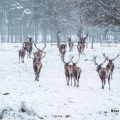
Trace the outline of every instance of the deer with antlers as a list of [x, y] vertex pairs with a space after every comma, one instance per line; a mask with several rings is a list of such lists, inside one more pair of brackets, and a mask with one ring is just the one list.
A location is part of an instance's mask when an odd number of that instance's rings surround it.
[[100, 64], [99, 65], [96, 61], [97, 56], [96, 55], [93, 59], [94, 64], [97, 65], [97, 69], [96, 70], [98, 73], [102, 83], [102, 89], [104, 89], [106, 82], [106, 78], [108, 80], [109, 88], [110, 91], [110, 78], [111, 70], [109, 68], [105, 68], [101, 66], [106, 62], [106, 57], [105, 60]]
[[78, 53], [81, 54], [83, 53], [86, 45], [84, 44], [86, 43], [85, 40], [87, 39], [88, 35], [87, 33], [86, 37], [82, 38], [84, 37], [80, 37], [80, 40], [78, 41], [77, 50], [78, 48]]
[[108, 62], [106, 66], [107, 69], [108, 67], [111, 71], [111, 72], [110, 76], [112, 80], [113, 70], [114, 72], [114, 66], [115, 68], [113, 61], [119, 57], [120, 55], [119, 53], [115, 58], [110, 59], [104, 54], [106, 53], [102, 53], [102, 54]]
[[75, 62], [72, 61], [73, 66], [72, 64], [73, 68], [72, 66], [72, 76], [74, 80], [74, 88], [75, 86], [79, 87], [79, 81], [81, 74], [82, 71], [80, 67], [77, 66], [77, 64], [80, 58], [80, 54], [79, 57], [77, 61]]
[[[64, 64], [64, 67], [66, 78], [67, 83], [68, 87], [71, 80], [71, 87], [72, 85], [72, 77], [74, 80], [74, 87], [77, 87], [75, 86], [79, 87], [79, 81], [81, 73], [81, 68], [76, 66], [76, 64], [77, 64], [79, 60], [78, 58], [77, 62], [73, 62], [72, 61], [72, 60], [74, 56], [72, 56], [69, 62], [65, 62], [62, 58], [62, 60]], [[74, 65], [70, 65], [70, 62], [74, 63], [72, 64]], [[79, 58], [80, 58], [80, 57], [79, 56]]]
[[[32, 56], [29, 57], [33, 59], [33, 67], [35, 75], [35, 81], [39, 81], [39, 76], [42, 68], [42, 64], [41, 61], [46, 55], [46, 53], [42, 50], [44, 49], [41, 50], [36, 47], [38, 50], [37, 52], [33, 53], [34, 58], [30, 57]], [[44, 55], [41, 54], [44, 53]], [[35, 45], [36, 45], [36, 44], [35, 43]]]
[[60, 44], [58, 48], [59, 48], [59, 52], [60, 54], [62, 59], [64, 60], [64, 55], [65, 57], [67, 45], [65, 44]]
[[33, 46], [33, 42], [35, 41], [32, 41], [32, 37], [31, 39], [30, 37], [28, 42], [24, 42], [23, 45], [25, 49], [27, 52], [27, 58], [29, 55], [29, 58], [32, 52]]
[[70, 60], [68, 61], [70, 62], [65, 62], [63, 58], [62, 57], [63, 64], [64, 62], [64, 67], [66, 79], [67, 84], [69, 87], [70, 78], [71, 80], [71, 87], [72, 85], [72, 70], [73, 66], [71, 65], [70, 64], [71, 60], [72, 62], [73, 57], [73, 55]]
[[21, 47], [23, 48], [18, 51], [19, 59], [19, 64], [21, 60], [22, 63], [24, 63], [24, 58], [26, 54], [26, 51], [24, 47]]

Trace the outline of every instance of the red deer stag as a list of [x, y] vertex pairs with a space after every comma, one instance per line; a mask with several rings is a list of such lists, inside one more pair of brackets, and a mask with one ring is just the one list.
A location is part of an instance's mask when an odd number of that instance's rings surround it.
[[[35, 75], [35, 81], [39, 81], [39, 77], [41, 69], [42, 69], [42, 65], [41, 60], [42, 59], [46, 56], [46, 53], [41, 50], [37, 48], [39, 50], [37, 52], [33, 53], [34, 57], [35, 58], [30, 57], [33, 59], [33, 67]], [[44, 53], [44, 55], [41, 54]]]
[[30, 37], [28, 42], [24, 42], [23, 45], [27, 52], [27, 58], [29, 55], [29, 58], [32, 52], [33, 46], [33, 42], [35, 41], [32, 41], [32, 37], [31, 39]]
[[18, 51], [19, 57], [19, 64], [21, 60], [22, 63], [24, 63], [24, 58], [26, 54], [26, 51], [24, 47], [21, 47], [23, 48]]
[[41, 69], [42, 69], [42, 65], [41, 60], [42, 59], [46, 56], [45, 55], [42, 57], [38, 56], [33, 58], [31, 57], [29, 57], [33, 59], [33, 67], [35, 75], [35, 81], [39, 81], [39, 77]]
[[106, 62], [106, 58], [103, 63], [102, 63], [100, 64], [99, 65], [96, 61], [97, 56], [96, 55], [93, 59], [94, 64], [97, 65], [97, 70], [96, 70], [98, 73], [102, 83], [102, 89], [104, 89], [106, 83], [106, 79], [108, 79], [109, 89], [110, 91], [110, 78], [111, 70], [108, 68], [106, 68], [102, 67], [103, 64], [104, 63]]
[[104, 57], [105, 57], [108, 62], [106, 66], [107, 69], [108, 67], [111, 71], [111, 75], [110, 76], [112, 80], [113, 70], [114, 72], [114, 66], [115, 68], [113, 61], [117, 58], [118, 58], [120, 54], [119, 54], [114, 58], [110, 59], [104, 54], [106, 53], [102, 53]]
[[82, 38], [84, 37], [80, 37], [80, 40], [78, 42], [77, 48], [78, 50], [79, 55], [80, 54], [84, 53], [85, 45], [86, 42], [84, 41], [87, 39], [88, 35], [87, 33], [86, 37]]
[[79, 57], [77, 61], [77, 62], [71, 62], [73, 63], [72, 72], [72, 76], [74, 80], [74, 88], [75, 86], [79, 87], [79, 81], [81, 74], [82, 71], [80, 67], [76, 66], [76, 64], [77, 64], [80, 58], [80, 54]]
[[59, 47], [59, 52], [61, 56], [61, 57], [64, 61], [64, 57], [66, 53], [66, 49], [67, 45], [63, 44], [60, 44]]
[[73, 66], [69, 64], [73, 58], [73, 55], [70, 60], [68, 61], [70, 62], [65, 62], [63, 58], [62, 60], [64, 64], [64, 67], [66, 79], [67, 84], [69, 87], [70, 77], [71, 79], [71, 87], [72, 85], [72, 68]]

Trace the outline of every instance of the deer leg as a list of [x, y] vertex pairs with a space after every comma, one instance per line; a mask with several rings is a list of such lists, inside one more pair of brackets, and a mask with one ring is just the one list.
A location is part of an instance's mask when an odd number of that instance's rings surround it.
[[70, 75], [68, 78], [68, 87], [70, 84]]
[[69, 79], [68, 76], [66, 82], [67, 80], [67, 86], [69, 86]]
[[37, 75], [35, 71], [35, 81], [37, 81]]
[[77, 87], [79, 87], [79, 83], [80, 75], [78, 75], [77, 82]]
[[39, 81], [39, 73], [37, 73], [37, 81]]
[[66, 78], [67, 86], [69, 86], [69, 77], [67, 75]]
[[36, 81], [39, 81], [39, 71], [37, 69], [36, 74]]
[[39, 72], [39, 76], [42, 68], [42, 62], [41, 65]]
[[108, 79], [109, 89], [110, 91], [110, 76], [108, 76]]
[[113, 75], [112, 77], [113, 73], [112, 71], [111, 74], [111, 79], [113, 79]]
[[76, 85], [76, 80], [74, 78], [74, 88]]
[[35, 77], [35, 81], [38, 81], [37, 74], [36, 72]]
[[68, 86], [68, 82], [67, 77], [66, 75], [66, 80]]
[[74, 88], [76, 85], [76, 80], [74, 76]]
[[22, 56], [21, 59], [22, 63], [24, 63], [24, 60]]
[[23, 64], [24, 62], [24, 56], [23, 58]]
[[77, 87], [79, 87], [79, 79], [77, 79]]
[[103, 80], [104, 79], [101, 79], [102, 85], [102, 89], [104, 89]]
[[24, 56], [23, 58], [23, 64], [24, 62]]
[[37, 79], [37, 72], [34, 66], [34, 70], [35, 78], [35, 82]]
[[105, 79], [104, 82], [104, 86], [105, 88], [106, 81]]
[[71, 76], [71, 87], [72, 85], [72, 74]]

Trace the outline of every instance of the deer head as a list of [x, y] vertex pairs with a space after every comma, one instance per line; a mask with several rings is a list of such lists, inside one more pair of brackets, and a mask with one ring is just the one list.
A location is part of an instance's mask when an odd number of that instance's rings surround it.
[[64, 64], [64, 68], [67, 69], [67, 67], [72, 60], [74, 56], [72, 56], [70, 60], [67, 62], [63, 61], [65, 60], [63, 58], [62, 61]]

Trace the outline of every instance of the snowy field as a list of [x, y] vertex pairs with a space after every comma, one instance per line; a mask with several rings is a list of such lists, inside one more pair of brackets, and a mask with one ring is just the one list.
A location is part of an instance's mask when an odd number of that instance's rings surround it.
[[[85, 55], [81, 55], [78, 65], [82, 70], [82, 72], [80, 80], [80, 84], [79, 88], [71, 86], [67, 87], [66, 83], [64, 71], [64, 65], [60, 58], [59, 53], [55, 45], [52, 47], [48, 44], [45, 50], [47, 53], [46, 57], [42, 60], [43, 66], [40, 76], [39, 82], [34, 81], [34, 74], [32, 64], [32, 59], [28, 59], [25, 56], [25, 63], [19, 64], [18, 54], [18, 50], [21, 48], [21, 44], [2, 44], [1, 42], [0, 47], [0, 119], [5, 120], [41, 120], [39, 119], [48, 120], [120, 120], [120, 112], [111, 112], [111, 108], [112, 109], [120, 110], [120, 57], [115, 60], [115, 68], [113, 76], [113, 80], [111, 80], [111, 90], [109, 91], [107, 82], [104, 90], [101, 89], [101, 82], [97, 72], [96, 71], [96, 67], [92, 60], [94, 55], [98, 55], [97, 62], [102, 63], [104, 59], [101, 52], [104, 52], [111, 58], [115, 57], [120, 51], [120, 45], [117, 47], [101, 47], [100, 44], [95, 44], [94, 49], [90, 49], [90, 45], [85, 50]], [[65, 59], [67, 62], [70, 56], [74, 54], [74, 61], [78, 60], [78, 55], [77, 50], [75, 45], [73, 53], [67, 52]], [[41, 48], [44, 46], [41, 44], [36, 45]], [[103, 65], [105, 66], [107, 62]]]

